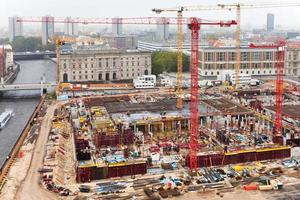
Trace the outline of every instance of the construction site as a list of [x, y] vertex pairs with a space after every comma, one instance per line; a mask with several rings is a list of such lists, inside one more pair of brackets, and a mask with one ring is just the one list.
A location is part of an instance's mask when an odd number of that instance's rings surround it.
[[[250, 48], [276, 48], [275, 58], [276, 76], [252, 86], [243, 84], [240, 74], [241, 61], [240, 42], [240, 11], [243, 6], [239, 4], [224, 6], [220, 8], [236, 9], [238, 19], [227, 21], [207, 21], [196, 18], [182, 18], [182, 12], [200, 9], [200, 7], [184, 7], [173, 9], [153, 9], [156, 13], [167, 12], [177, 12], [177, 18], [172, 18], [168, 23], [178, 25], [178, 70], [176, 78], [176, 87], [171, 88], [160, 86], [154, 88], [140, 89], [124, 86], [126, 90], [117, 89], [113, 83], [100, 85], [95, 90], [108, 91], [100, 95], [87, 94], [83, 96], [74, 96], [75, 91], [82, 91], [87, 88], [67, 88], [73, 96], [69, 96], [61, 85], [69, 85], [58, 81], [57, 99], [46, 99], [43, 112], [46, 117], [41, 117], [31, 123], [39, 123], [41, 129], [32, 143], [38, 148], [30, 147], [33, 156], [32, 160], [38, 159], [39, 163], [29, 167], [28, 174], [16, 195], [21, 199], [22, 194], [32, 189], [26, 184], [34, 182], [32, 187], [42, 187], [36, 194], [44, 194], [45, 199], [159, 199], [163, 198], [176, 199], [196, 199], [200, 198], [213, 199], [297, 199], [300, 187], [300, 88], [297, 82], [284, 80], [285, 41], [279, 40], [271, 44], [250, 44]], [[208, 25], [224, 27], [237, 26], [236, 41], [235, 85], [225, 81], [208, 87], [199, 87], [199, 27]], [[191, 32], [190, 71], [188, 72], [190, 87], [183, 88], [182, 83], [182, 25], [187, 25]], [[61, 77], [60, 72], [60, 48], [67, 42], [76, 42], [80, 40], [57, 37], [54, 41], [57, 47], [57, 77]], [[155, 18], [123, 18], [123, 24], [151, 24]], [[16, 171], [22, 168], [22, 164], [29, 165], [28, 160], [19, 158], [17, 164], [11, 167]], [[93, 23], [107, 24], [112, 23], [111, 19], [93, 19]], [[7, 185], [13, 187], [11, 182], [17, 178], [10, 174]], [[31, 200], [35, 196], [26, 196]], [[23, 144], [22, 150], [28, 144]]]

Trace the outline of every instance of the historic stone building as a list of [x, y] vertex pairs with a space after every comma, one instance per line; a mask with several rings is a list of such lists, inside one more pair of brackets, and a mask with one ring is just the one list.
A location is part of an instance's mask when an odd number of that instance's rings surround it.
[[61, 82], [90, 82], [105, 81], [124, 80], [128, 80], [136, 78], [143, 75], [151, 74], [151, 52], [147, 51], [133, 50], [125, 50], [107, 49], [103, 50], [95, 49], [79, 49], [61, 53], [60, 60], [60, 78], [59, 76]]

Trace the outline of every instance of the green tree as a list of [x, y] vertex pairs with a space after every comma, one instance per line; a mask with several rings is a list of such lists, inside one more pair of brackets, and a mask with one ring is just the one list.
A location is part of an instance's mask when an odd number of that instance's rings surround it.
[[[158, 51], [154, 51], [151, 56], [152, 62], [152, 74], [156, 74], [155, 75], [159, 74], [163, 72], [177, 72], [177, 52], [172, 52]], [[189, 60], [187, 55], [183, 54], [182, 59], [183, 67], [183, 71], [185, 72], [189, 70]]]
[[9, 43], [8, 41], [2, 42], [4, 43], [8, 43], [12, 45], [13, 51], [20, 52], [29, 51], [33, 51], [40, 50], [38, 51], [51, 50], [55, 50], [55, 46], [54, 44], [42, 45], [42, 41], [40, 37], [28, 37], [18, 36], [13, 41]]

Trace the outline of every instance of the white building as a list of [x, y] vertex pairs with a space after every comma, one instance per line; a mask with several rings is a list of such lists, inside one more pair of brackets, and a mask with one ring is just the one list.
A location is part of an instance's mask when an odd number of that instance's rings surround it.
[[156, 76], [154, 75], [145, 75], [138, 77], [134, 79], [133, 78], [133, 83], [135, 88], [154, 88], [156, 85]]
[[9, 17], [9, 41], [12, 42], [15, 38], [15, 37], [19, 36], [23, 36], [23, 26], [22, 22], [19, 22], [17, 21], [17, 17]]
[[54, 17], [49, 16], [46, 16], [42, 17], [42, 43], [43, 45], [47, 45], [48, 41], [48, 39], [54, 36]]
[[147, 51], [131, 50], [103, 49], [80, 49], [64, 52], [60, 55], [60, 76], [59, 78], [61, 82], [86, 82], [107, 81], [128, 80], [136, 78], [140, 76], [145, 75], [151, 74], [151, 52]]

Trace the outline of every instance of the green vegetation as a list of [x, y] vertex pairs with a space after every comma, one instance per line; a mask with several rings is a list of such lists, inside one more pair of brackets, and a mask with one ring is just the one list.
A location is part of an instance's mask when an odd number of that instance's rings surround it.
[[[152, 62], [152, 74], [156, 74], [155, 75], [159, 74], [163, 72], [177, 72], [177, 52], [171, 52], [159, 51], [155, 51], [157, 52], [153, 52], [151, 56]], [[185, 72], [189, 70], [189, 63], [188, 56], [184, 54], [183, 54], [182, 58], [183, 62], [183, 71]]]
[[41, 38], [37, 37], [27, 37], [19, 36], [18, 38], [17, 36], [13, 42], [9, 42], [7, 38], [6, 39], [2, 39], [0, 40], [0, 44], [11, 44], [13, 49], [13, 51], [18, 52], [33, 51], [40, 50], [38, 51], [51, 50], [55, 50], [55, 45], [51, 44], [44, 46], [46, 45], [42, 45], [42, 41]]

